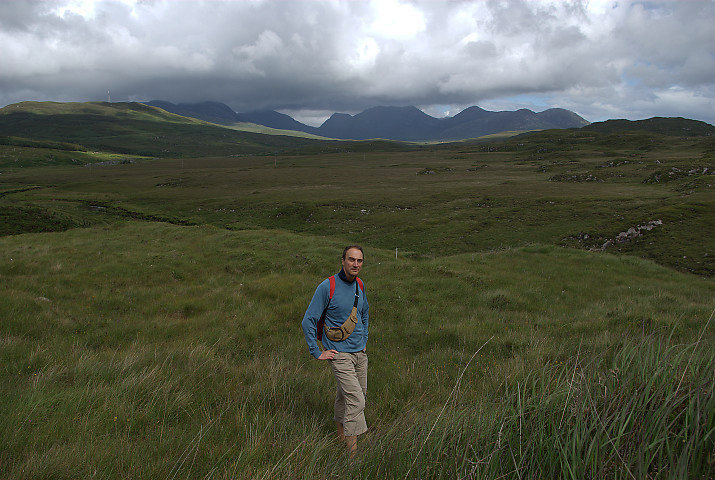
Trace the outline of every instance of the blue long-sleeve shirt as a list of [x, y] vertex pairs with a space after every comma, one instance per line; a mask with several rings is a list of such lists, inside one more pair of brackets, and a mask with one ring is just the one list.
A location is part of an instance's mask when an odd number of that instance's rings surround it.
[[[342, 279], [340, 275], [335, 274], [335, 289], [332, 300], [330, 300], [330, 281], [326, 279], [318, 285], [302, 321], [302, 327], [310, 353], [317, 359], [321, 353], [317, 343], [317, 324], [326, 305], [328, 305], [325, 321], [327, 327], [340, 327], [348, 318], [352, 310], [355, 297], [355, 280], [348, 282]], [[347, 339], [337, 342], [332, 342], [323, 332], [322, 343], [326, 350], [333, 349], [340, 352], [356, 352], [364, 350], [368, 339], [369, 305], [364, 290], [358, 287], [359, 296], [357, 308], [358, 322], [354, 330]]]

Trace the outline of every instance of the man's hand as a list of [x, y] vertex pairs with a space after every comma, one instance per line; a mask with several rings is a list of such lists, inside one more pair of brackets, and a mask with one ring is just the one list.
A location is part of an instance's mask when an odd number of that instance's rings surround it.
[[321, 360], [332, 360], [334, 357], [338, 352], [336, 350], [330, 349], [332, 350], [327, 350], [323, 351], [318, 359]]

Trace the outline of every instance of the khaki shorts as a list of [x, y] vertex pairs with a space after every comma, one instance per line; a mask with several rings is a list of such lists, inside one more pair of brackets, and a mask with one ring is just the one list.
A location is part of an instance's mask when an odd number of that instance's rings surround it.
[[335, 414], [335, 421], [342, 424], [345, 436], [355, 436], [367, 432], [367, 427], [364, 415], [365, 401], [367, 389], [367, 377], [368, 357], [365, 352], [348, 353], [344, 352], [338, 352], [333, 359], [328, 361], [330, 365], [337, 382], [337, 390], [334, 408]]

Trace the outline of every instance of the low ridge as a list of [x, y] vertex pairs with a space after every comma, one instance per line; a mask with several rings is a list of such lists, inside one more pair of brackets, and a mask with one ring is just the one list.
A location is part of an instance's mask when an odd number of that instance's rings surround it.
[[648, 119], [633, 121], [622, 119], [616, 119], [593, 123], [583, 128], [586, 130], [596, 131], [602, 133], [614, 133], [628, 131], [645, 131], [672, 136], [710, 136], [715, 134], [715, 126], [701, 121], [688, 119], [680, 117], [653, 117]]

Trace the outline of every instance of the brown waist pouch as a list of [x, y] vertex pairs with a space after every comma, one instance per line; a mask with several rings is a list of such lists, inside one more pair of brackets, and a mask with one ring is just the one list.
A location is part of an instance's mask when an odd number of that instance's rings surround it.
[[347, 320], [339, 327], [327, 327], [326, 323], [323, 324], [324, 332], [328, 339], [335, 342], [341, 341], [347, 339], [354, 330], [358, 321], [357, 312], [357, 308], [359, 297], [358, 282], [355, 280], [355, 295], [354, 304]]
[[345, 340], [354, 330], [358, 320], [357, 315], [357, 307], [353, 306], [351, 313], [347, 320], [339, 327], [330, 327], [324, 326], [324, 332], [328, 339], [335, 342]]

